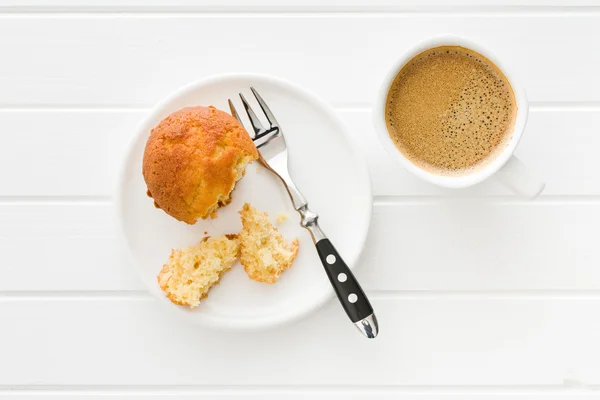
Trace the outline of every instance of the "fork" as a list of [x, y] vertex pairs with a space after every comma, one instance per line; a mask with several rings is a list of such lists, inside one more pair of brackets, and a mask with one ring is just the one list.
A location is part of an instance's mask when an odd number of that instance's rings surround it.
[[[282, 129], [267, 104], [254, 88], [250, 88], [270, 125], [267, 129], [260, 121], [242, 93], [239, 93], [243, 106], [253, 128], [254, 133], [252, 139], [259, 152], [259, 162], [278, 177], [284, 185], [290, 197], [294, 207], [301, 217], [301, 226], [308, 230], [316, 247], [319, 257], [338, 298], [349, 318], [367, 338], [375, 338], [379, 331], [377, 319], [370, 303], [355, 277], [333, 245], [320, 228], [318, 222], [318, 215], [309, 209], [307, 201], [295, 185], [288, 171], [288, 154], [285, 140]], [[228, 101], [231, 114], [244, 126], [230, 98]]]

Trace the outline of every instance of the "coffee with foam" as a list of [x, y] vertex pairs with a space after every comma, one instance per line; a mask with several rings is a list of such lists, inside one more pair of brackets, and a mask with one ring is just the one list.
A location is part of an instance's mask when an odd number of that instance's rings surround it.
[[443, 46], [427, 50], [416, 56], [403, 67], [394, 80], [387, 95], [386, 118], [388, 131], [397, 148], [413, 163], [426, 170], [443, 175], [464, 175], [494, 159], [502, 150], [512, 137], [517, 111], [515, 94], [506, 76], [489, 60], [475, 51], [457, 46]]

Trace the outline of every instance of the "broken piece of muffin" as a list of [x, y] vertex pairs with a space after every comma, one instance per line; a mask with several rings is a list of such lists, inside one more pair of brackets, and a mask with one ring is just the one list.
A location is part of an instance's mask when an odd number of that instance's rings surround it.
[[158, 282], [161, 288], [172, 302], [179, 305], [185, 305], [191, 308], [198, 306], [201, 300], [208, 295], [208, 291], [219, 282], [223, 274], [228, 271], [238, 259], [240, 246], [235, 234], [215, 237], [206, 237], [199, 244], [178, 250], [173, 250], [168, 263], [164, 265], [158, 276]]
[[267, 213], [260, 212], [246, 203], [240, 212], [243, 229], [238, 236], [240, 244], [240, 260], [248, 276], [256, 281], [272, 284], [278, 280], [282, 272], [291, 267], [292, 263], [298, 252], [299, 242], [297, 238], [289, 244], [270, 221]]
[[240, 212], [243, 229], [239, 234], [204, 238], [199, 244], [172, 251], [169, 262], [164, 265], [157, 278], [159, 285], [173, 303], [194, 308], [207, 296], [210, 289], [219, 282], [223, 274], [228, 271], [239, 258], [248, 276], [253, 280], [271, 284], [277, 282], [282, 272], [290, 268], [298, 252], [299, 242], [297, 238], [289, 244], [270, 221], [267, 213], [260, 212], [246, 203]]

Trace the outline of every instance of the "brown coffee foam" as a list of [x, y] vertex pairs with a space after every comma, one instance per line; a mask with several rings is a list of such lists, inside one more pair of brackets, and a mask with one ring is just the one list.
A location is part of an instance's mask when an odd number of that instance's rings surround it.
[[416, 56], [399, 72], [391, 86], [387, 99], [386, 116], [389, 133], [398, 149], [413, 162], [423, 168], [439, 174], [450, 175], [463, 174], [493, 159], [512, 135], [517, 111], [515, 95], [508, 80], [496, 66], [483, 56], [471, 50], [455, 46], [444, 46], [428, 50]]

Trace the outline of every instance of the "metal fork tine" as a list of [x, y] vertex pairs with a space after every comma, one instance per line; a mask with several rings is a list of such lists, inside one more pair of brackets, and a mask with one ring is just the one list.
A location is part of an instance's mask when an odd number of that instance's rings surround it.
[[242, 93], [238, 93], [242, 101], [244, 107], [252, 125], [255, 133], [256, 135], [260, 135], [260, 134], [265, 132], [266, 131], [262, 124], [254, 112], [245, 98]]
[[258, 102], [262, 110], [270, 124], [271, 129], [272, 128], [279, 128], [279, 125], [275, 117], [266, 103], [254, 87], [250, 87], [251, 90]]
[[232, 99], [228, 99], [228, 103], [230, 108], [231, 114], [232, 116], [236, 118], [239, 123], [243, 125], [243, 124], [231, 100]]

